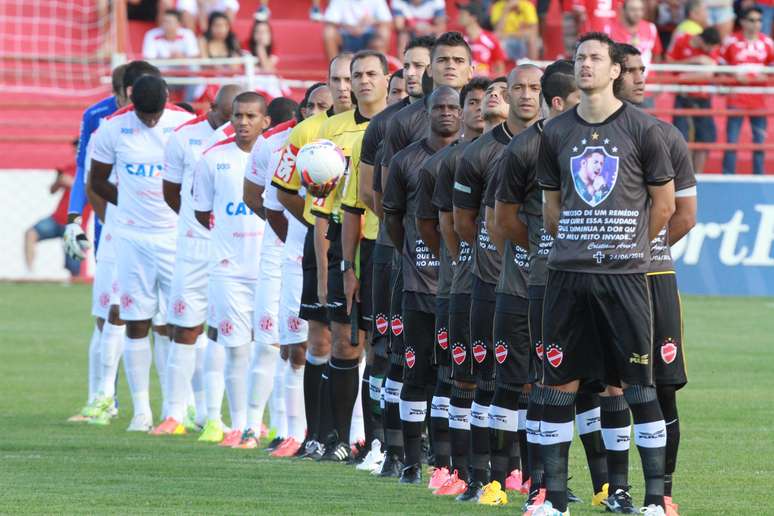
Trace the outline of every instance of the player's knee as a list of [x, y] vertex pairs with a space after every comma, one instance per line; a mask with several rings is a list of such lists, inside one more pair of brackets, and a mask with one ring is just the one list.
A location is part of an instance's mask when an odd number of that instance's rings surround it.
[[118, 305], [111, 305], [109, 309], [108, 316], [108, 320], [110, 324], [117, 325], [124, 325], [125, 323], [120, 317], [120, 311]]
[[139, 339], [147, 337], [151, 326], [151, 320], [145, 320], [143, 321], [127, 321], [126, 326], [126, 333], [128, 338], [133, 339]]
[[167, 336], [170, 334], [169, 329], [167, 325], [154, 325], [153, 328], [153, 332], [161, 336]]

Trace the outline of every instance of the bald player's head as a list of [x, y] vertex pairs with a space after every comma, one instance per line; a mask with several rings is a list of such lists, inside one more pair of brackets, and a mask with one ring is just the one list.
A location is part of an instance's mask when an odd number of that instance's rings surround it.
[[509, 114], [524, 122], [529, 122], [534, 120], [540, 115], [541, 103], [541, 79], [543, 75], [543, 71], [538, 66], [531, 64], [522, 64], [515, 67], [508, 75], [508, 95], [507, 99], [509, 106]]
[[221, 87], [218, 92], [211, 106], [211, 116], [210, 121], [217, 127], [224, 124], [229, 121], [232, 115], [234, 99], [245, 90], [241, 86], [233, 84], [229, 84]]
[[460, 129], [461, 116], [460, 97], [459, 93], [453, 88], [449, 86], [440, 86], [431, 93], [428, 103], [428, 108], [430, 116], [431, 128], [431, 132], [443, 138], [447, 138], [458, 133]]

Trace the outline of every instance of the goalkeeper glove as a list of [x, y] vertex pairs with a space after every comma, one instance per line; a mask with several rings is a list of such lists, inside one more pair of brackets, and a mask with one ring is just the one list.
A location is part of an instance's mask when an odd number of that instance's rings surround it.
[[72, 222], [66, 225], [63, 237], [64, 247], [65, 253], [71, 258], [78, 260], [82, 260], [86, 257], [85, 252], [92, 247], [81, 226], [82, 218], [79, 216]]

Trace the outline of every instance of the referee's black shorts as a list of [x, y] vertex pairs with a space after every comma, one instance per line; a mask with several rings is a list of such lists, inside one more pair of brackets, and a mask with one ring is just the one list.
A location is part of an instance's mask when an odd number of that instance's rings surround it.
[[302, 263], [303, 275], [303, 283], [299, 318], [309, 321], [316, 321], [325, 324], [329, 323], [325, 306], [319, 302], [317, 291], [317, 264], [314, 243], [314, 236], [315, 230], [313, 226], [308, 229], [305, 239]]

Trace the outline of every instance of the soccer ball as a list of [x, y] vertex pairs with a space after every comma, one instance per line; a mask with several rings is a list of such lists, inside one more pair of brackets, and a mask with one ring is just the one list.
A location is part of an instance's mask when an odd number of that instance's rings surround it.
[[341, 149], [332, 141], [324, 139], [318, 139], [303, 146], [298, 153], [296, 160], [296, 167], [300, 174], [303, 182], [307, 186], [311, 185], [320, 186], [334, 185], [344, 174], [347, 164], [346, 159]]

